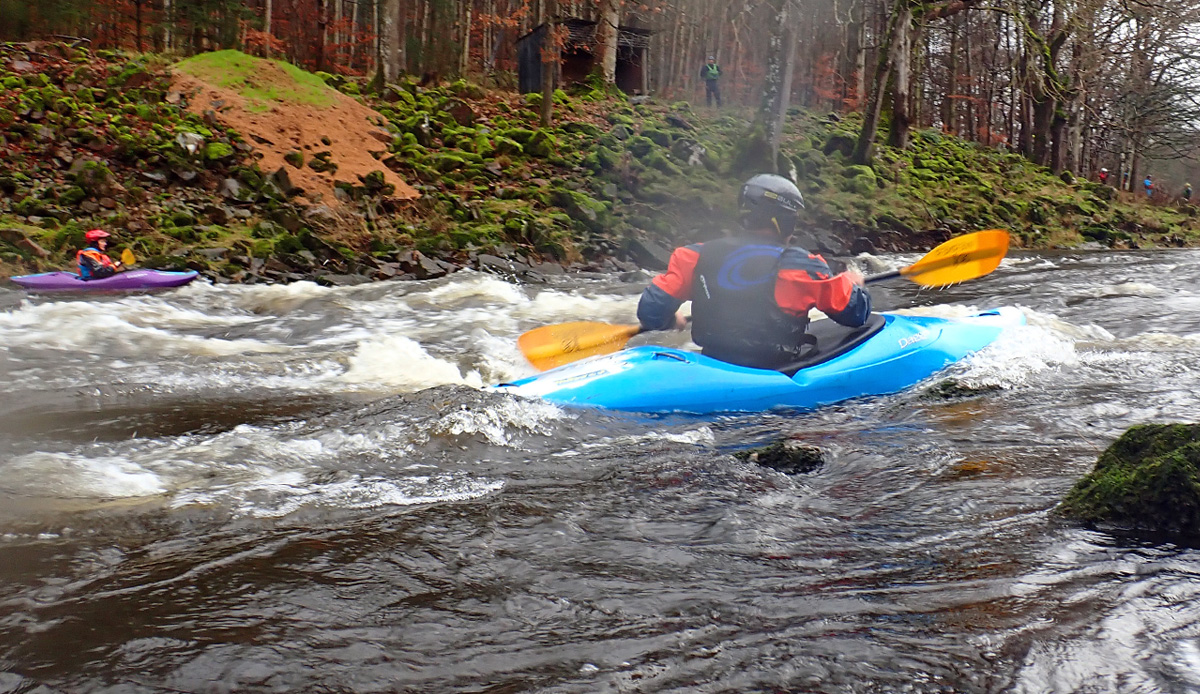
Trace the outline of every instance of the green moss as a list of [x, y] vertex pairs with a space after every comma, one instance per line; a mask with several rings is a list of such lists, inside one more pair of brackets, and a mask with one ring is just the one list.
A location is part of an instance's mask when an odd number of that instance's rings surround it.
[[[267, 111], [274, 102], [298, 103], [317, 108], [327, 108], [336, 102], [336, 93], [317, 75], [306, 72], [287, 62], [253, 57], [235, 50], [221, 50], [197, 55], [175, 64], [175, 69], [221, 87], [234, 90], [248, 101], [248, 110], [261, 112]], [[264, 78], [264, 73], [279, 70], [292, 79], [289, 83], [279, 85], [277, 80]]]
[[586, 227], [594, 231], [605, 231], [611, 224], [611, 215], [604, 203], [578, 191], [559, 189], [552, 193], [553, 202], [566, 211], [570, 218], [582, 223]]
[[1180, 531], [1194, 536], [1200, 531], [1200, 424], [1156, 424], [1131, 427], [1100, 455], [1093, 471], [1073, 486], [1055, 511], [1064, 516], [1088, 522], [1111, 522], [1160, 531]]
[[250, 244], [249, 252], [252, 257], [261, 258], [266, 258], [272, 255], [274, 250], [274, 242], [270, 239], [256, 239]]
[[209, 161], [217, 161], [231, 157], [234, 153], [234, 149], [230, 145], [223, 142], [210, 142], [205, 145], [204, 154], [204, 158]]
[[524, 148], [519, 142], [503, 135], [498, 135], [493, 139], [494, 149], [496, 154], [519, 155], [524, 155]]

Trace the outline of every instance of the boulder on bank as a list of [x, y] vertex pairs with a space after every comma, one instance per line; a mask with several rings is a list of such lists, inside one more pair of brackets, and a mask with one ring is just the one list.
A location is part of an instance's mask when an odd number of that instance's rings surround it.
[[1075, 484], [1056, 509], [1058, 515], [1090, 523], [1110, 523], [1144, 530], [1192, 535], [1200, 533], [1200, 424], [1154, 424], [1131, 427], [1101, 454], [1093, 471]]

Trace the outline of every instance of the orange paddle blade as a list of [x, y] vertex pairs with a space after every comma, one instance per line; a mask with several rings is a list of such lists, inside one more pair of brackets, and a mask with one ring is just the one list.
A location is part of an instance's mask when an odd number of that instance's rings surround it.
[[121, 263], [127, 266], [136, 263], [136, 258], [132, 251], [128, 247], [122, 251], [121, 256]]
[[948, 240], [936, 247], [915, 263], [900, 270], [901, 275], [923, 286], [938, 287], [954, 284], [986, 275], [996, 269], [1008, 251], [1009, 235], [1006, 231], [994, 229], [971, 233]]
[[600, 322], [577, 321], [540, 327], [522, 334], [518, 340], [518, 345], [525, 357], [539, 370], [546, 370], [587, 357], [615, 352], [623, 348], [629, 339], [641, 331], [639, 325], [618, 325]]

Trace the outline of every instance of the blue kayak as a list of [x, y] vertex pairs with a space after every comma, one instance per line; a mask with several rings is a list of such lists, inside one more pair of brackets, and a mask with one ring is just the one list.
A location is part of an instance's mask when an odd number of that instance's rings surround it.
[[568, 364], [518, 381], [492, 386], [495, 391], [542, 399], [564, 405], [629, 411], [706, 413], [767, 410], [775, 408], [811, 409], [858, 397], [888, 394], [906, 389], [994, 341], [1004, 329], [1026, 323], [1020, 309], [1005, 307], [954, 319], [875, 313], [864, 327], [849, 329], [825, 319], [811, 322], [809, 332], [816, 337], [816, 348], [789, 369], [765, 370], [729, 364], [694, 352], [658, 346], [641, 346]]

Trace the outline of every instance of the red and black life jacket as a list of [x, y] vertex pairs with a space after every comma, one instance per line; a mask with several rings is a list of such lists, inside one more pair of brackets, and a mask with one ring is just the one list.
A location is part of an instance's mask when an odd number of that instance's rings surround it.
[[[691, 290], [693, 324], [692, 329], [693, 340], [703, 348], [705, 354], [721, 360], [745, 365], [772, 368], [779, 363], [794, 360], [806, 343], [807, 315], [786, 314], [776, 302], [776, 281], [787, 254], [787, 265], [791, 266], [809, 254], [799, 249], [788, 249], [754, 239], [728, 238], [704, 243], [700, 248]], [[811, 269], [828, 273], [828, 266], [820, 262]]]

